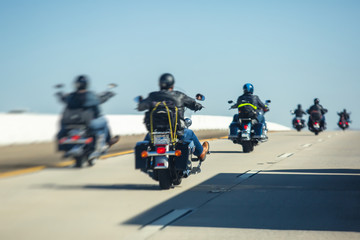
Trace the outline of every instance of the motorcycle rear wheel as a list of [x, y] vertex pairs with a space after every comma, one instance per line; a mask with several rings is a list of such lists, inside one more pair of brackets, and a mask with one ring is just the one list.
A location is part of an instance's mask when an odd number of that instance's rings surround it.
[[244, 153], [248, 153], [252, 151], [253, 151], [253, 149], [254, 147], [252, 142], [251, 141], [247, 141], [242, 143], [243, 151]]
[[74, 167], [77, 168], [82, 168], [83, 164], [87, 159], [86, 160], [86, 156], [77, 156], [79, 157], [75, 157], [75, 163]]
[[158, 174], [159, 184], [160, 188], [165, 190], [170, 188], [172, 185], [172, 181], [169, 169], [161, 169], [157, 170]]

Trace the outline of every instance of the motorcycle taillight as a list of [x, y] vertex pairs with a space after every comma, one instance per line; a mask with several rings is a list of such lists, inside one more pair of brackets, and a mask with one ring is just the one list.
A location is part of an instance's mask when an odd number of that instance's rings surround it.
[[82, 137], [79, 135], [75, 135], [71, 137], [71, 140], [75, 141], [80, 139]]
[[157, 147], [156, 152], [159, 154], [164, 154], [166, 152], [166, 148], [164, 147]]
[[244, 130], [247, 130], [248, 129], [248, 125], [244, 125]]
[[297, 122], [300, 123], [300, 120], [298, 118]]

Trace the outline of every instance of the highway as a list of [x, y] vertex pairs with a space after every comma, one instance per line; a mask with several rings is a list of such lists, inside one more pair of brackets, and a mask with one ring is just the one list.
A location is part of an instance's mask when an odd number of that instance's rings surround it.
[[183, 239], [316, 239], [360, 239], [360, 131], [328, 131], [316, 136], [308, 131], [300, 132], [289, 131], [269, 133], [269, 141], [256, 147], [253, 153], [242, 153], [242, 148], [226, 139], [210, 140], [210, 153], [202, 167], [202, 172], [183, 180], [181, 185], [169, 190], [159, 190], [158, 183], [134, 168], [134, 154], [126, 154], [98, 161], [94, 167], [79, 169], [68, 167], [46, 168], [38, 171], [0, 178], [0, 239], [9, 240], [34, 239], [38, 240], [91, 239], [152, 239], [156, 240]]

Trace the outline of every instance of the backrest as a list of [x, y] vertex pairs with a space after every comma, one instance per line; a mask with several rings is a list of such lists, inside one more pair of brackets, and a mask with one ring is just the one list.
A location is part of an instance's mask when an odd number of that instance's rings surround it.
[[81, 108], [75, 109], [70, 109], [66, 108], [64, 112], [61, 120], [64, 125], [84, 125], [88, 126], [91, 120], [94, 119], [94, 111], [91, 109], [85, 109]]

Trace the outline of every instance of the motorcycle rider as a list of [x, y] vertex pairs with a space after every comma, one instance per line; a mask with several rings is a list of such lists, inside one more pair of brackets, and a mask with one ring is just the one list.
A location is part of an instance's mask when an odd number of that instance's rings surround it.
[[[102, 114], [100, 108], [100, 104], [105, 102], [114, 95], [114, 93], [108, 92], [100, 96], [97, 95], [93, 92], [88, 90], [89, 81], [88, 77], [84, 75], [79, 75], [81, 76], [76, 77], [74, 84], [75, 84], [75, 91], [71, 93], [67, 94], [60, 92], [56, 94], [59, 97], [60, 101], [66, 104], [65, 113], [67, 109], [74, 109], [91, 110], [93, 117], [89, 122], [89, 129], [95, 134], [97, 142], [95, 146], [102, 146], [104, 145], [100, 143], [101, 135], [104, 134], [106, 143], [110, 146], [109, 147], [118, 142], [120, 137], [118, 136], [111, 138], [109, 130], [106, 119]], [[64, 121], [64, 115], [61, 121], [61, 128], [57, 136], [57, 140], [65, 136], [66, 132]], [[92, 158], [100, 156], [102, 150], [98, 147], [88, 158]]]
[[[196, 102], [195, 99], [189, 97], [183, 93], [179, 91], [175, 91], [174, 88], [175, 80], [173, 75], [169, 73], [163, 73], [159, 79], [159, 83], [160, 91], [151, 92], [146, 99], [140, 99], [137, 109], [139, 111], [143, 111], [147, 110], [151, 111], [154, 106], [153, 103], [164, 101], [171, 101], [178, 108], [178, 112], [180, 120], [180, 124], [179, 128], [184, 130], [183, 136], [181, 136], [181, 140], [188, 142], [193, 142], [195, 147], [194, 155], [198, 157], [200, 161], [204, 161], [209, 148], [209, 144], [206, 140], [202, 145], [192, 130], [185, 128], [185, 124], [184, 115], [185, 107], [195, 111], [201, 110], [203, 107], [201, 104]], [[149, 141], [150, 137], [148, 133], [145, 139]]]
[[292, 114], [295, 114], [295, 116], [293, 120], [293, 124], [294, 126], [296, 122], [296, 118], [301, 118], [301, 122], [304, 127], [305, 125], [305, 120], [303, 119], [302, 118], [305, 113], [306, 116], [306, 113], [302, 108], [301, 104], [298, 104], [297, 107], [298, 108], [294, 110]]
[[315, 98], [314, 101], [314, 105], [311, 106], [307, 111], [308, 114], [310, 115], [308, 121], [308, 126], [309, 130], [311, 130], [312, 124], [311, 114], [313, 111], [317, 111], [321, 113], [322, 116], [320, 120], [320, 127], [325, 130], [326, 128], [325, 116], [323, 115], [325, 114], [329, 111], [326, 109], [321, 105], [320, 104], [320, 100], [317, 98]]
[[[268, 106], [263, 103], [258, 96], [253, 94], [254, 90], [253, 84], [247, 83], [243, 85], [243, 95], [239, 96], [236, 103], [230, 107], [232, 108], [230, 109], [234, 109], [244, 104], [245, 105], [250, 105], [256, 113], [257, 122], [261, 124], [261, 126], [266, 126], [265, 119], [263, 114], [261, 110], [265, 112], [269, 111], [269, 110]], [[238, 124], [239, 114], [235, 114], [233, 118], [233, 122], [230, 125], [230, 135], [238, 136], [237, 135], [237, 133], [239, 128]], [[256, 136], [262, 138], [260, 139], [265, 139], [266, 137], [262, 132], [262, 127], [256, 130], [255, 134]]]
[[348, 110], [344, 109], [343, 110], [343, 111], [339, 113], [336, 113], [341, 117], [339, 118], [344, 117], [345, 121], [350, 122], [351, 122], [350, 119], [350, 114], [352, 114], [346, 111]]

